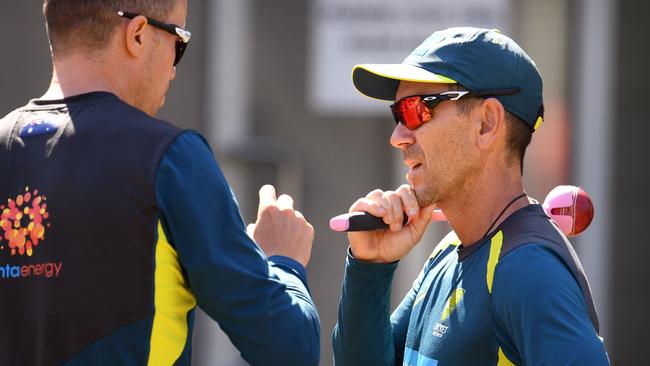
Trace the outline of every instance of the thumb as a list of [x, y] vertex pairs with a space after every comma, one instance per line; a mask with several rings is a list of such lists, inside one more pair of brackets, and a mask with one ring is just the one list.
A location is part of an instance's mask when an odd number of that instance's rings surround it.
[[251, 239], [254, 239], [254, 232], [256, 225], [253, 223], [252, 223], [247, 226], [246, 231], [248, 235]]
[[435, 207], [435, 203], [426, 207], [420, 208], [418, 215], [412, 219], [410, 225], [412, 225], [415, 235], [419, 238], [421, 238], [431, 221], [432, 215]]
[[265, 208], [272, 205], [276, 204], [276, 191], [273, 185], [267, 184], [260, 188], [259, 193], [259, 201], [258, 214]]

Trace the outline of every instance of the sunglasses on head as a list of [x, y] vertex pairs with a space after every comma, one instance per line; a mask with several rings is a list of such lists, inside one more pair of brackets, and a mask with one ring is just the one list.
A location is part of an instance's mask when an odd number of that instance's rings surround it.
[[[149, 25], [165, 31], [178, 37], [176, 41], [175, 48], [176, 54], [173, 66], [176, 66], [182, 58], [191, 37], [191, 32], [180, 27], [174, 24], [165, 23], [145, 16]], [[141, 14], [136, 14], [122, 11], [118, 11], [117, 14], [121, 17], [132, 19], [140, 15]]]
[[462, 98], [477, 97], [483, 97], [501, 95], [510, 95], [518, 93], [521, 89], [515, 88], [504, 89], [477, 91], [450, 91], [437, 94], [408, 96], [399, 100], [390, 106], [396, 124], [401, 123], [410, 130], [414, 130], [430, 120], [433, 116], [433, 109], [443, 101], [456, 101]]

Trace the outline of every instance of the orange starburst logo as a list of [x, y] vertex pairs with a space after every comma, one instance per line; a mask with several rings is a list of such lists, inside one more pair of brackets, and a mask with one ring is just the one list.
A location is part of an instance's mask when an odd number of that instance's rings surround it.
[[[44, 195], [39, 195], [38, 189], [31, 192], [27, 186], [24, 193], [18, 195], [13, 199], [9, 198], [6, 205], [0, 205], [0, 227], [4, 233], [2, 238], [7, 241], [11, 255], [23, 255], [32, 256], [34, 248], [45, 238], [45, 229], [51, 225], [46, 222], [49, 216], [47, 209], [46, 198]], [[4, 249], [4, 246], [0, 246], [0, 249]]]

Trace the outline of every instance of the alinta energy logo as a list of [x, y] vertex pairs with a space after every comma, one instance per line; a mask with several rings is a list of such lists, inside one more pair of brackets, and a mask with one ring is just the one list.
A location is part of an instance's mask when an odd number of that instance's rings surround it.
[[[0, 228], [3, 234], [0, 238], [0, 252], [9, 253], [11, 257], [20, 256], [32, 257], [40, 244], [44, 241], [46, 232], [51, 226], [48, 222], [49, 215], [47, 202], [47, 197], [36, 190], [31, 191], [27, 186], [23, 192], [12, 198], [8, 198], [6, 204], [0, 204]], [[48, 278], [58, 276], [62, 266], [62, 262], [53, 262], [49, 263], [27, 264], [22, 265], [0, 264], [0, 279], [22, 278], [27, 277], [44, 276]]]

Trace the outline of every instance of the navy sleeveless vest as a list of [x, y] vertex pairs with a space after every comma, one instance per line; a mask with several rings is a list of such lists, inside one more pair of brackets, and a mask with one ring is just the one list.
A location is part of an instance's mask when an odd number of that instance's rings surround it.
[[89, 344], [124, 326], [151, 315], [154, 309], [153, 297], [154, 251], [158, 218], [154, 187], [156, 169], [167, 148], [182, 131], [167, 123], [153, 118], [123, 102], [110, 93], [95, 92], [55, 101], [33, 101], [0, 120], [0, 329], [8, 333], [0, 344], [0, 365], [50, 365], [64, 362]]

